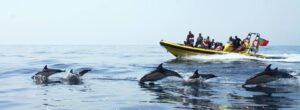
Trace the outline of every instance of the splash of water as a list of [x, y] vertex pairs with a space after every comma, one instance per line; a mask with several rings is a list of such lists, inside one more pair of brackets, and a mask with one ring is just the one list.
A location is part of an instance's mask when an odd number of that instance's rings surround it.
[[237, 61], [254, 60], [262, 61], [277, 62], [291, 62], [295, 63], [296, 62], [300, 62], [300, 54], [266, 54], [264, 55], [268, 57], [266, 58], [259, 58], [248, 56], [246, 56], [238, 54], [220, 54], [216, 55], [199, 55], [183, 57], [183, 59], [199, 61]]
[[[300, 54], [266, 54], [266, 56], [270, 57], [274, 57], [272, 58], [266, 59], [262, 59], [260, 60], [266, 61], [281, 62], [285, 62], [289, 63], [287, 62], [295, 63], [300, 62]], [[277, 57], [279, 58], [276, 58]]]

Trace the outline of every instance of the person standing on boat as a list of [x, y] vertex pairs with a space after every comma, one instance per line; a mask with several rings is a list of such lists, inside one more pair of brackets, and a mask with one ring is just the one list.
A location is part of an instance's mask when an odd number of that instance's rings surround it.
[[200, 32], [199, 35], [199, 36], [196, 41], [195, 47], [201, 47], [202, 46], [203, 38]]
[[194, 36], [191, 36], [189, 39], [189, 46], [193, 47], [194, 45]]
[[193, 46], [194, 40], [194, 36], [190, 30], [189, 33], [187, 36], [186, 41], [184, 41], [184, 44], [189, 46]]

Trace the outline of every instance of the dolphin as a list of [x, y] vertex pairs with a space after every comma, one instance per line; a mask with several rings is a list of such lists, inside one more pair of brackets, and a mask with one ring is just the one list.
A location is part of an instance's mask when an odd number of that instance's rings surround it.
[[197, 69], [192, 76], [188, 78], [190, 79], [194, 79], [201, 78], [206, 80], [207, 79], [212, 79], [210, 78], [218, 77], [212, 74], [199, 74]]
[[69, 75], [68, 73], [64, 80], [69, 84], [74, 85], [82, 83], [81, 82], [81, 77], [88, 72], [92, 70], [88, 68], [83, 68], [81, 69], [80, 69], [78, 73], [73, 72], [73, 69], [70, 70]]
[[216, 76], [212, 74], [199, 74], [197, 69], [192, 76], [191, 75], [187, 81], [188, 82], [199, 82], [201, 80], [205, 80], [217, 77], [218, 76]]
[[243, 84], [243, 88], [244, 87], [247, 85], [258, 85], [274, 81], [278, 79], [285, 78], [294, 79], [298, 79], [295, 76], [291, 75], [288, 73], [287, 72], [278, 70], [278, 68], [276, 68], [272, 70], [271, 68], [271, 64], [269, 64], [264, 71], [253, 76], [246, 80], [245, 84]]
[[163, 79], [164, 78], [171, 76], [179, 77], [180, 78], [184, 78], [181, 75], [174, 71], [166, 69], [163, 67], [163, 63], [162, 63], [155, 69], [157, 70], [152, 71], [149, 73], [145, 75], [141, 78], [139, 82], [140, 84], [144, 84], [144, 82], [152, 82]]
[[55, 69], [50, 69], [46, 66], [48, 65], [45, 65], [42, 71], [37, 72], [36, 74], [31, 77], [37, 84], [46, 84], [51, 82], [49, 80], [48, 77], [56, 73], [65, 72], [65, 70]]

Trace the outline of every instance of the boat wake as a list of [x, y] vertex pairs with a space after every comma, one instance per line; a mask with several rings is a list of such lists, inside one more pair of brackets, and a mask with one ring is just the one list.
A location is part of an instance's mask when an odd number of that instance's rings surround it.
[[248, 56], [246, 56], [238, 54], [225, 54], [221, 55], [206, 55], [208, 56], [200, 55], [192, 56], [182, 57], [181, 59], [187, 60], [200, 61], [234, 61], [245, 61], [254, 60], [261, 61], [278, 62], [287, 62], [295, 63], [300, 62], [300, 54], [263, 54], [268, 57], [266, 58], [259, 58]]
[[260, 59], [263, 60], [267, 61], [282, 62], [288, 62], [295, 63], [300, 62], [300, 54], [264, 54], [269, 57], [266, 58], [268, 59]]

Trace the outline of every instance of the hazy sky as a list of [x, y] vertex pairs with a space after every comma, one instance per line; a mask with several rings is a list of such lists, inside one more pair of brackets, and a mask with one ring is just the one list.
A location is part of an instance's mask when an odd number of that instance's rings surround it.
[[270, 45], [299, 45], [300, 39], [300, 0], [0, 0], [0, 44], [138, 44], [157, 45], [161, 39], [177, 42], [182, 42], [190, 29], [196, 36], [200, 32], [205, 36], [209, 35], [219, 41], [225, 42], [230, 35], [246, 36], [250, 32], [259, 32], [262, 36], [270, 40]]

